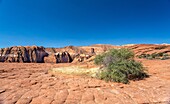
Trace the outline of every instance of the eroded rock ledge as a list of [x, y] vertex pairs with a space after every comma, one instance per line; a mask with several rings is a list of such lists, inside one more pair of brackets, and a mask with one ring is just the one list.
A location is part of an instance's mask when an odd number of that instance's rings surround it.
[[88, 59], [95, 54], [94, 49], [91, 49], [92, 51], [88, 53], [88, 52], [82, 49], [72, 46], [70, 46], [62, 48], [45, 48], [41, 46], [42, 47], [34, 46], [12, 46], [14, 47], [2, 48], [0, 50], [0, 62], [10, 62], [27, 63], [66, 63], [77, 62], [81, 62], [87, 59]]
[[0, 49], [0, 62], [15, 62], [26, 63], [24, 62], [29, 63], [29, 62], [36, 63], [43, 63], [44, 61], [44, 57], [46, 57], [49, 55], [47, 54], [49, 53], [45, 52], [45, 48], [44, 47], [32, 46], [25, 46], [27, 47], [21, 46], [13, 46], [15, 47], [4, 48]]

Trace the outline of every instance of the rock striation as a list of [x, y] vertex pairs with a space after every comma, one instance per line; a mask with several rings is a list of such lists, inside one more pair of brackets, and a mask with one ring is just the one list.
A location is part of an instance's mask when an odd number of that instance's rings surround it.
[[65, 52], [59, 53], [59, 52], [55, 54], [56, 62], [57, 63], [68, 63], [72, 62], [73, 59], [72, 59], [70, 55], [66, 50]]
[[44, 60], [45, 62], [46, 63], [70, 63], [74, 60], [73, 59], [67, 51], [63, 51], [65, 52], [59, 52], [53, 53], [49, 52], [48, 51], [49, 55], [47, 58], [46, 56]]
[[90, 56], [91, 56], [92, 53], [94, 56], [95, 52], [94, 49], [91, 49], [91, 53], [89, 50], [89, 52], [85, 50], [80, 47], [70, 46], [66, 46], [68, 47], [58, 48], [47, 48], [45, 49], [47, 53], [48, 51], [49, 55], [48, 57], [45, 57], [45, 63], [66, 63], [77, 62], [81, 62], [83, 61]]
[[43, 63], [44, 61], [44, 57], [46, 57], [49, 55], [47, 54], [49, 53], [45, 52], [45, 48], [44, 47], [32, 46], [25, 46], [27, 47], [21, 46], [13, 46], [15, 47], [4, 48], [0, 49], [0, 62], [12, 62], [27, 63]]
[[12, 46], [14, 47], [2, 48], [0, 50], [0, 62], [9, 62], [14, 63], [12, 62], [25, 63], [71, 63], [75, 58], [75, 61], [78, 57], [78, 56], [82, 58], [82, 54], [81, 56], [80, 53], [84, 54], [86, 51], [83, 50], [76, 47], [71, 46], [62, 48], [49, 48], [45, 49], [45, 48], [41, 46], [42, 47], [34, 46]]
[[[0, 50], [0, 62], [10, 62], [27, 63], [68, 63], [75, 62], [73, 63], [79, 62], [83, 62], [90, 58], [91, 57], [96, 55], [96, 48], [90, 47], [86, 48], [82, 47], [69, 46], [61, 48], [45, 48], [41, 46], [42, 47], [34, 46], [12, 46], [14, 47], [2, 48]], [[98, 50], [97, 53], [99, 52]]]

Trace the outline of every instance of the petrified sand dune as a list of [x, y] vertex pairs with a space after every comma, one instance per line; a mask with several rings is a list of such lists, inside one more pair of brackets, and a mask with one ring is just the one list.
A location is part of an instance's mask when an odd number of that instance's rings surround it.
[[170, 54], [170, 45], [162, 44], [158, 45], [154, 44], [136, 44], [138, 45], [127, 46], [123, 46], [124, 48], [128, 48], [133, 50], [135, 53], [135, 55], [147, 54], [158, 53], [166, 53]]
[[136, 44], [130, 45], [116, 46], [108, 45], [96, 44], [98, 45], [86, 46], [77, 47], [73, 46], [69, 46], [61, 48], [47, 48], [35, 46], [17, 46], [6, 48], [4, 48], [0, 49], [0, 62], [11, 62], [30, 63], [28, 62], [35, 63], [69, 63], [74, 62], [74, 63], [78, 62], [82, 62], [90, 58], [91, 57], [107, 51], [110, 49], [115, 48], [119, 49], [120, 48], [128, 48], [133, 50], [136, 56], [143, 54], [161, 53], [165, 53], [170, 54], [170, 45], [164, 44], [160, 45], [148, 44], [140, 44], [134, 45]]

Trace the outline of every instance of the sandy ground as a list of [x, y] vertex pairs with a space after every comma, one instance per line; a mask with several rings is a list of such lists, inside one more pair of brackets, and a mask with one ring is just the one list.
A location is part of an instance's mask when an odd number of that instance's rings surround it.
[[147, 67], [150, 77], [143, 80], [137, 81], [131, 81], [131, 83], [126, 85], [112, 82], [107, 82], [96, 79], [83, 76], [75, 76], [59, 74], [52, 75], [52, 74], [48, 72], [49, 69], [64, 66], [69, 66], [72, 64], [35, 64], [31, 63], [27, 64], [17, 63], [0, 63], [0, 104], [32, 104], [85, 104], [167, 104], [170, 99], [170, 60], [164, 60], [166, 61], [158, 60], [141, 60], [145, 67]]

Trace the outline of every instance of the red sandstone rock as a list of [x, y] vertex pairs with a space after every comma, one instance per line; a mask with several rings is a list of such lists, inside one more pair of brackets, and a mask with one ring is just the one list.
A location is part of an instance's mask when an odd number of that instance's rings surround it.
[[6, 48], [0, 50], [0, 62], [21, 62], [19, 63], [28, 62], [32, 62], [43, 63], [44, 61], [44, 57], [48, 56], [48, 53], [45, 52], [45, 48], [41, 47], [33, 46], [31, 47], [15, 46], [14, 47]]
[[0, 63], [0, 103], [5, 104], [9, 103], [12, 104], [14, 103], [19, 104], [24, 104], [28, 103], [37, 104], [43, 103], [60, 104], [66, 103], [67, 104], [73, 103], [88, 104], [100, 103], [105, 104], [111, 103], [124, 104], [153, 103], [168, 104], [170, 91], [169, 87], [170, 83], [170, 70], [169, 66], [170, 62], [169, 60], [141, 60], [145, 67], [148, 66], [148, 74], [152, 76], [144, 80], [136, 81], [131, 81], [131, 83], [127, 85], [120, 84], [112, 82], [107, 82], [93, 78], [86, 77], [82, 76], [71, 76], [60, 74], [55, 74], [55, 76], [51, 76], [50, 73], [46, 73], [50, 68], [65, 67], [72, 65], [78, 65], [73, 63], [69, 64], [52, 64], [46, 63], [42, 64], [34, 63]]
[[[17, 46], [0, 49], [0, 62], [9, 62], [30, 63], [28, 62], [35, 63], [44, 63], [42, 62], [49, 63], [68, 63], [72, 62], [75, 63], [84, 62], [88, 62], [91, 57], [106, 51], [113, 48], [118, 48], [116, 49], [123, 48], [128, 48], [133, 50], [136, 56], [143, 54], [161, 53], [165, 53], [170, 54], [170, 45], [163, 44], [163, 45], [144, 44], [130, 45], [119, 46], [105, 45], [100, 45], [100, 44], [98, 45], [86, 46], [82, 47], [78, 47], [70, 46], [62, 48], [46, 48], [35, 46], [24, 46], [26, 47], [21, 46]], [[93, 57], [92, 60], [94, 59]], [[45, 61], [44, 59], [45, 57]]]

